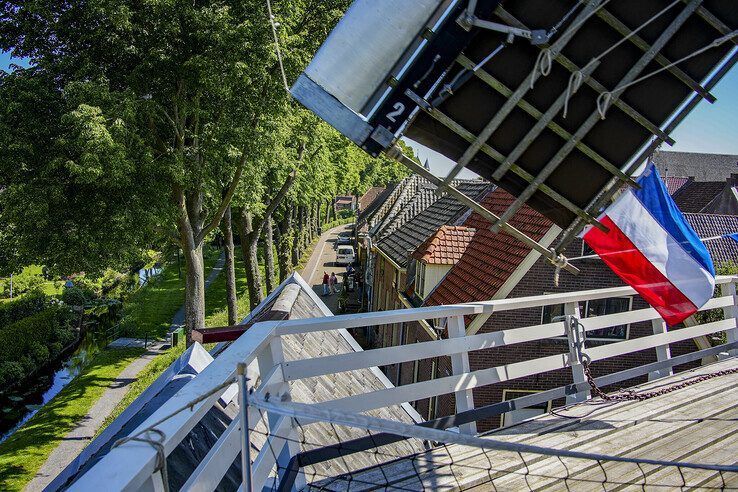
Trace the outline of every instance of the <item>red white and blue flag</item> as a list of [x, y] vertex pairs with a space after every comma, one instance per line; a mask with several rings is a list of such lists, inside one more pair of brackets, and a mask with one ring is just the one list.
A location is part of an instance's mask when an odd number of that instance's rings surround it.
[[705, 246], [672, 200], [655, 167], [651, 164], [637, 181], [641, 189], [628, 189], [609, 206], [598, 220], [610, 230], [606, 233], [593, 227], [583, 234], [583, 239], [622, 280], [631, 286], [672, 326], [691, 316], [713, 296], [715, 281], [715, 272], [712, 260]]

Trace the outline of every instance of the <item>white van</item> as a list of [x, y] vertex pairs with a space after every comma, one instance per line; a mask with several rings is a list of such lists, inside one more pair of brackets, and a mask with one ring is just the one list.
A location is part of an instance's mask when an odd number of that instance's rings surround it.
[[336, 264], [341, 265], [348, 265], [354, 263], [355, 259], [355, 251], [353, 246], [349, 245], [339, 245], [337, 249]]

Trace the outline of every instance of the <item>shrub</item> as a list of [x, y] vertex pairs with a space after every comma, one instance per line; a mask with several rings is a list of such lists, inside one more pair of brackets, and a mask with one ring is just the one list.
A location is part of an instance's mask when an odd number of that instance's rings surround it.
[[74, 286], [72, 287], [65, 287], [62, 296], [62, 301], [66, 304], [70, 306], [84, 306], [89, 298], [88, 294], [84, 290], [79, 287]]
[[349, 209], [344, 209], [346, 210], [342, 210], [338, 211], [336, 215], [338, 219], [346, 219], [351, 218], [355, 216], [355, 212], [354, 211]]
[[10, 324], [0, 331], [0, 389], [18, 382], [40, 367], [53, 361], [59, 356], [63, 348], [74, 341], [76, 334], [71, 325], [73, 317], [71, 311], [65, 307], [52, 307], [43, 311]]
[[6, 303], [0, 304], [0, 330], [5, 326], [43, 311], [48, 305], [48, 298], [41, 290], [34, 290], [21, 298]]
[[[45, 280], [40, 267], [26, 267], [21, 272], [14, 275], [12, 280], [14, 297], [37, 289], [38, 289], [44, 284]], [[9, 297], [10, 293], [10, 281], [3, 283], [1, 294], [5, 297]]]

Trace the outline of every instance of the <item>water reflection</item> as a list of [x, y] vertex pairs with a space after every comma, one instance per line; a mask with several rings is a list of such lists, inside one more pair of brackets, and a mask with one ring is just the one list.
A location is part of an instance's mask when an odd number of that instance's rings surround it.
[[143, 286], [145, 284], [153, 277], [161, 273], [162, 269], [156, 266], [152, 268], [146, 268], [139, 270], [139, 286]]
[[44, 374], [39, 374], [29, 386], [18, 388], [6, 394], [0, 395], [0, 442], [4, 441], [25, 423], [53, 398], [87, 366], [90, 360], [106, 346], [108, 341], [102, 333], [89, 332], [74, 351], [61, 363]]

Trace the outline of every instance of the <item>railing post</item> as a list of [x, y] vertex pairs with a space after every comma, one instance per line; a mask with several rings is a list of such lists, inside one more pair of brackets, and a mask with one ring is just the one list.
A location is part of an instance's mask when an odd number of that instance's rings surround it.
[[[262, 382], [270, 374], [274, 367], [284, 362], [284, 355], [281, 337], [275, 336], [268, 345], [257, 357], [257, 361]], [[301, 451], [299, 441], [299, 437], [294, 422], [291, 421], [291, 430], [288, 436], [279, 436], [286, 438], [286, 442], [279, 454], [277, 464], [279, 470], [287, 470], [290, 459]], [[269, 399], [283, 401], [290, 401], [289, 384], [281, 377], [280, 382], [259, 389], [263, 396], [267, 391], [270, 395]], [[279, 423], [280, 415], [266, 413], [270, 431], [274, 430]], [[306, 486], [304, 473], [299, 471], [292, 490], [300, 490]]]
[[[456, 413], [474, 409], [473, 389], [455, 391]], [[465, 320], [463, 316], [455, 316], [448, 318], [447, 326], [449, 338], [460, 338], [466, 336]], [[469, 373], [470, 369], [469, 357], [467, 352], [466, 352], [451, 355], [452, 369], [454, 375]], [[460, 425], [460, 431], [467, 434], [477, 434], [476, 422]]]
[[[581, 318], [578, 302], [572, 302], [564, 304], [565, 325], [569, 346], [569, 359], [572, 372], [573, 383], [577, 384], [586, 382], [583, 363], [581, 355], [584, 348], [585, 332], [582, 326], [579, 322]], [[566, 403], [569, 404], [584, 401], [590, 398], [590, 393], [588, 389], [566, 397]]]
[[[726, 330], [726, 343], [732, 343], [738, 341], [738, 296], [736, 290], [736, 283], [734, 281], [721, 285], [721, 294], [724, 296], [732, 296], [733, 301], [730, 306], [723, 308], [724, 315], [725, 319], [733, 319], [736, 323], [733, 328]], [[728, 351], [728, 356], [733, 357], [738, 356], [738, 349], [735, 348]]]
[[[668, 343], [664, 345], [658, 346], [655, 347], [658, 362], [662, 362], [671, 358], [670, 347]], [[673, 367], [667, 367], [649, 373], [648, 378], [649, 381], [672, 375], [673, 375]], [[652, 327], [654, 335], [665, 333], [667, 332], [667, 326], [664, 320], [660, 318], [652, 319]]]

